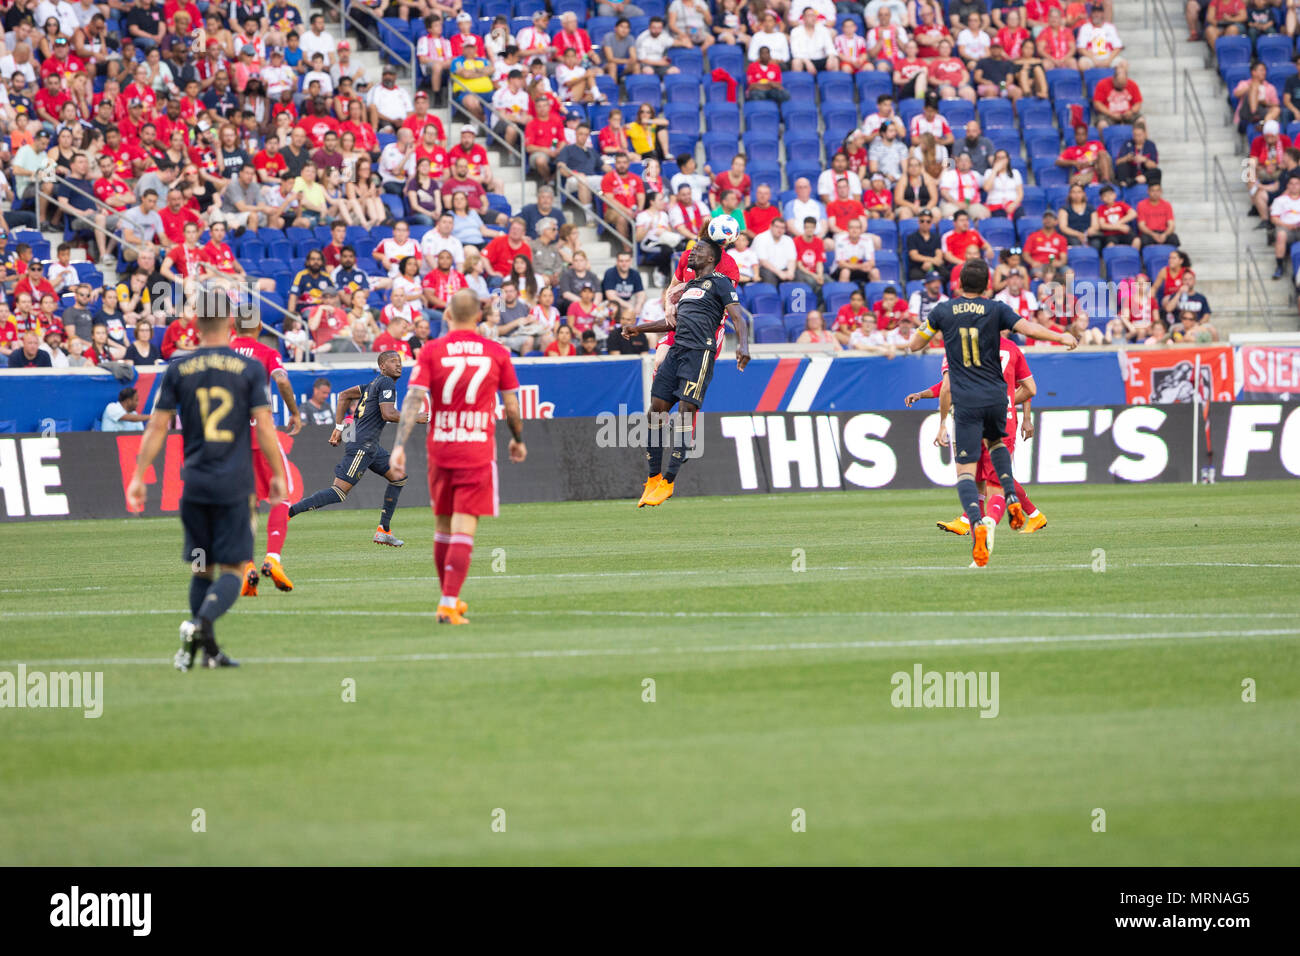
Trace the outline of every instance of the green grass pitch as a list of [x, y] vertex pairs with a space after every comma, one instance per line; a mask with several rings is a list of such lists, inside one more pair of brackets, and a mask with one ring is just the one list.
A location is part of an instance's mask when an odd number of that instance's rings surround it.
[[[1050, 522], [1044, 533], [1020, 537], [1002, 525], [989, 569], [969, 570], [969, 543], [934, 528], [958, 510], [951, 490], [674, 499], [655, 511], [625, 501], [509, 506], [481, 526], [466, 592], [472, 625], [437, 627], [428, 510], [400, 509], [393, 528], [408, 541], [400, 551], [373, 546], [374, 513], [318, 512], [292, 520], [284, 561], [298, 588], [238, 602], [217, 633], [241, 670], [179, 674], [169, 664], [187, 598], [178, 519], [0, 525], [0, 669], [103, 670], [105, 711], [97, 721], [72, 710], [0, 709], [0, 864], [1294, 864], [1300, 861], [1300, 563], [1295, 482], [1200, 487], [1031, 487]], [[891, 674], [924, 670], [999, 673], [999, 715], [985, 720], [976, 709], [893, 707]], [[355, 681], [355, 703], [342, 700], [345, 680]], [[1242, 701], [1245, 680], [1254, 681], [1256, 702]], [[1105, 832], [1094, 832], [1094, 809], [1105, 811]]]

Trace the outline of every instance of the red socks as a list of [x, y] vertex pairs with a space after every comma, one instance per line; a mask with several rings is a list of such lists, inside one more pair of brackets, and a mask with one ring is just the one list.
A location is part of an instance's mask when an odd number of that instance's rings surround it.
[[441, 586], [444, 575], [444, 567], [447, 561], [447, 553], [453, 535], [436, 532], [434, 538], [434, 547], [433, 554], [439, 580]]
[[442, 576], [442, 602], [445, 606], [449, 600], [453, 607], [467, 575], [471, 560], [473, 547], [473, 536], [464, 534], [452, 534], [448, 545]]
[[1032, 503], [1025, 492], [1019, 481], [1016, 481], [1014, 491], [1026, 515], [1031, 514], [1037, 510]]
[[267, 524], [267, 555], [279, 560], [287, 534], [287, 528], [289, 521], [289, 504], [282, 502], [270, 509]]
[[1006, 505], [1005, 497], [1000, 493], [991, 496], [988, 500], [985, 511], [986, 516], [993, 518], [995, 523], [999, 522], [1005, 511]]

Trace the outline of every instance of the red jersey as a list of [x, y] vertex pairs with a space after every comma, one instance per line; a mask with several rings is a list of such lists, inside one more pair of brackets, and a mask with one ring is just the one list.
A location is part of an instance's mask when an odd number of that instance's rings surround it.
[[306, 133], [309, 140], [314, 146], [319, 147], [323, 144], [324, 135], [329, 132], [339, 132], [339, 121], [327, 115], [319, 116], [303, 117], [298, 124]]
[[273, 373], [278, 370], [283, 371], [283, 365], [278, 351], [252, 338], [241, 336], [230, 339], [229, 347], [236, 352], [244, 356], [257, 360], [265, 369], [267, 388], [268, 392], [267, 397], [269, 401]]
[[1116, 201], [1111, 203], [1099, 205], [1096, 211], [1098, 216], [1099, 223], [1103, 226], [1118, 228], [1123, 219], [1133, 208], [1123, 201]]
[[866, 210], [862, 202], [857, 199], [851, 198], [847, 200], [835, 199], [826, 205], [826, 212], [836, 231], [847, 231], [850, 220], [866, 217]]
[[[687, 244], [684, 252], [680, 257], [673, 276], [680, 282], [688, 282], [695, 278], [694, 270], [690, 268], [687, 254], [695, 242], [691, 241]], [[735, 285], [739, 286], [739, 271], [734, 259], [725, 251], [715, 270], [726, 277]], [[719, 326], [717, 333], [715, 354], [720, 354], [725, 339], [726, 321]], [[670, 330], [660, 342], [664, 345], [672, 345], [675, 341], [675, 331]]]
[[268, 178], [279, 179], [287, 172], [287, 165], [285, 159], [278, 152], [272, 153], [266, 150], [262, 150], [253, 156], [253, 165], [260, 174], [264, 173]]
[[747, 81], [749, 85], [765, 81], [780, 85], [782, 78], [782, 68], [775, 62], [769, 62], [766, 66], [756, 61], [749, 64], [746, 71]]
[[627, 209], [636, 210], [638, 206], [637, 195], [645, 192], [641, 178], [631, 172], [622, 175], [612, 170], [605, 174], [601, 182], [601, 191], [609, 196], [611, 201], [615, 202]]
[[855, 310], [851, 304], [846, 304], [839, 309], [832, 327], [833, 331], [843, 331], [851, 333], [861, 327], [863, 319], [873, 314], [869, 308]]
[[428, 389], [432, 415], [427, 438], [428, 461], [442, 468], [470, 468], [491, 464], [496, 460], [494, 434], [497, 392], [518, 389], [519, 383], [507, 349], [499, 343], [486, 339], [474, 332], [457, 330], [427, 343], [420, 349], [409, 386]]
[[196, 323], [184, 323], [181, 319], [176, 319], [168, 326], [160, 347], [160, 352], [165, 359], [170, 359], [177, 350], [186, 351], [192, 351], [200, 346]]
[[225, 243], [219, 243], [211, 240], [200, 248], [201, 258], [218, 271], [225, 273], [235, 273], [235, 258], [231, 247]]
[[173, 271], [182, 278], [186, 278], [199, 275], [199, 264], [204, 261], [203, 249], [196, 247], [191, 249], [182, 243], [172, 248], [166, 255], [166, 259], [171, 262]]
[[1064, 236], [1058, 232], [1049, 234], [1042, 230], [1037, 230], [1029, 235], [1024, 244], [1024, 253], [1034, 263], [1046, 263], [1054, 256], [1059, 261], [1065, 261], [1068, 254], [1068, 242]]
[[341, 123], [338, 129], [340, 137], [347, 132], [352, 132], [355, 139], [355, 147], [359, 150], [365, 152], [376, 152], [378, 148], [377, 136], [372, 126], [366, 121], [356, 122], [349, 120]]
[[745, 210], [745, 217], [747, 230], [751, 231], [754, 235], [758, 235], [768, 230], [772, 221], [780, 217], [781, 213], [779, 208], [772, 203], [764, 207], [754, 205]]
[[[1013, 439], [1016, 434], [1018, 419], [1017, 413], [1018, 409], [1014, 401], [1015, 392], [1018, 384], [1031, 376], [1026, 359], [1021, 349], [1012, 341], [1004, 336], [1000, 338], [999, 349], [1000, 360], [1004, 381], [1007, 387], [1008, 409], [1006, 431], [1008, 436]], [[942, 366], [942, 372], [948, 372], [948, 362], [945, 356]]]
[[426, 149], [421, 142], [415, 146], [416, 165], [423, 159], [428, 159], [430, 163], [430, 177], [439, 180], [443, 179], [450, 167], [450, 163], [447, 152], [441, 145], [435, 144], [432, 149]]
[[168, 241], [176, 245], [182, 245], [184, 241], [184, 225], [189, 222], [201, 223], [199, 216], [191, 209], [184, 206], [177, 212], [172, 212], [168, 206], [160, 206], [157, 211], [163, 223], [165, 236]]
[[445, 163], [449, 166], [454, 165], [457, 159], [462, 158], [466, 159], [469, 177], [476, 177], [489, 166], [489, 158], [485, 148], [479, 143], [473, 144], [470, 149], [466, 151], [459, 143], [447, 150]]
[[[407, 117], [403, 123], [403, 128], [410, 129], [417, 144], [422, 139], [424, 127], [434, 126], [439, 141], [445, 141], [445, 134], [442, 122], [436, 115], [430, 112], [425, 114], [423, 118], [419, 117], [414, 113]], [[360, 139], [358, 135], [358, 145], [360, 145]]]
[[887, 309], [883, 300], [876, 303], [872, 308], [874, 315], [877, 329], [883, 331], [896, 327], [904, 316], [910, 314], [906, 300], [900, 297], [895, 300], [892, 308]]
[[824, 262], [825, 254], [823, 240], [819, 237], [814, 236], [811, 240], [805, 239], [802, 235], [793, 239], [797, 254], [799, 265], [807, 271], [815, 274], [819, 263]]
[[414, 358], [413, 352], [407, 340], [393, 337], [386, 330], [375, 338], [372, 348], [373, 352], [379, 352], [390, 350], [398, 352], [407, 358]]
[[432, 292], [435, 297], [446, 303], [454, 293], [466, 287], [465, 280], [463, 274], [453, 268], [447, 274], [435, 269], [430, 271], [424, 278], [421, 287]]

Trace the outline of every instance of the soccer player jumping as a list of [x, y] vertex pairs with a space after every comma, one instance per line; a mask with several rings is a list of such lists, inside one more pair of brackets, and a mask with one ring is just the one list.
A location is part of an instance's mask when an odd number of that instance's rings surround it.
[[[405, 543], [391, 533], [391, 521], [401, 490], [407, 479], [405, 469], [394, 461], [380, 442], [386, 423], [399, 421], [395, 385], [402, 372], [402, 355], [393, 349], [379, 353], [377, 363], [380, 374], [363, 388], [354, 385], [340, 394], [336, 410], [336, 423], [329, 439], [331, 446], [345, 445], [345, 455], [336, 467], [333, 485], [297, 502], [289, 511], [289, 517], [345, 501], [350, 491], [368, 470], [385, 477], [389, 483], [385, 492], [379, 525], [372, 539], [375, 543], [399, 548]], [[346, 429], [345, 420], [352, 403], [360, 398], [353, 420], [353, 434], [344, 444], [343, 439]], [[425, 413], [419, 420], [422, 424], [430, 419]]]
[[497, 515], [499, 502], [495, 436], [496, 399], [499, 392], [510, 432], [509, 457], [518, 464], [526, 458], [518, 396], [518, 382], [507, 348], [476, 333], [481, 311], [476, 294], [464, 289], [454, 294], [444, 315], [450, 330], [447, 335], [424, 344], [419, 353], [404, 401], [391, 458], [394, 467], [405, 471], [405, 445], [415, 425], [430, 420], [422, 411], [428, 401], [433, 421], [427, 435], [428, 478], [431, 503], [436, 519], [433, 553], [442, 591], [436, 615], [438, 623], [461, 625], [469, 623], [467, 606], [459, 596], [469, 569], [479, 517]]
[[[655, 373], [651, 391], [650, 421], [652, 434], [646, 453], [649, 472], [638, 507], [659, 505], [672, 496], [676, 475], [693, 448], [695, 417], [701, 406], [713, 373], [717, 333], [729, 316], [737, 333], [736, 368], [743, 371], [749, 360], [747, 324], [741, 311], [735, 286], [728, 277], [715, 270], [725, 254], [719, 245], [703, 237], [690, 250], [689, 267], [695, 272], [679, 298], [674, 321], [667, 319], [640, 325], [630, 322], [624, 324], [624, 335], [675, 330], [675, 341]], [[673, 421], [672, 455], [666, 469], [662, 467], [664, 442], [657, 439], [675, 403], [678, 407], [677, 421]]]
[[992, 550], [996, 521], [982, 514], [976, 479], [977, 466], [987, 440], [990, 464], [1005, 495], [1011, 523], [1018, 528], [1024, 521], [1023, 509], [1015, 492], [1016, 485], [1009, 452], [1005, 444], [1008, 396], [1000, 360], [1000, 338], [1004, 330], [1076, 348], [1077, 342], [1069, 332], [1058, 333], [1019, 317], [1007, 304], [984, 297], [989, 281], [988, 265], [982, 259], [971, 259], [961, 267], [959, 297], [935, 305], [923, 326], [914, 333], [908, 347], [913, 351], [923, 350], [936, 333], [942, 334], [949, 371], [949, 383], [954, 404], [957, 492], [972, 529], [972, 557], [976, 566], [986, 566]]

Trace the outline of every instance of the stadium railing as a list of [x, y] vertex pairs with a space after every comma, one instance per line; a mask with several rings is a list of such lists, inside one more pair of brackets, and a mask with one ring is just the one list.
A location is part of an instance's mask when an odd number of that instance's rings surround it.
[[1210, 182], [1209, 163], [1208, 122], [1205, 113], [1195, 89], [1190, 71], [1185, 69], [1183, 73], [1184, 109], [1184, 142], [1191, 143], [1191, 125], [1195, 125], [1200, 144], [1203, 169], [1203, 199], [1209, 201], [1209, 186]]
[[[1262, 318], [1269, 332], [1273, 332], [1272, 309], [1262, 270], [1254, 250], [1247, 248], [1245, 252], [1246, 270], [1246, 311], [1249, 316], [1256, 316], [1254, 306], [1258, 304], [1259, 310], [1258, 315]], [[1294, 283], [1288, 283], [1292, 288], [1294, 293]]]
[[[260, 317], [265, 309], [279, 313], [281, 327], [285, 317], [297, 317], [278, 304], [266, 298], [254, 284], [249, 284], [244, 290], [256, 303], [259, 309], [259, 316], [263, 332], [268, 333], [283, 341], [283, 333]], [[91, 200], [97, 210], [112, 214], [122, 211], [110, 206], [93, 194], [82, 189], [56, 173], [43, 173], [41, 179], [63, 187]], [[109, 229], [103, 228], [92, 222], [87, 222], [87, 226], [104, 237], [119, 245], [132, 249], [137, 255], [147, 247], [142, 244], [127, 243], [116, 233]], [[85, 211], [71, 206], [55, 195], [46, 200], [69, 216], [82, 217]], [[39, 204], [37, 210], [37, 230], [40, 231]]]
[[465, 107], [454, 99], [450, 100], [449, 127], [461, 122], [470, 124], [482, 130], [484, 134], [518, 162], [519, 180], [520, 208], [527, 204], [527, 159], [521, 130], [519, 147], [513, 146], [494, 129], [496, 121], [502, 121], [498, 112], [483, 97], [479, 97], [480, 102], [492, 122], [485, 122], [479, 119]]
[[[336, 27], [340, 40], [347, 38], [350, 30], [364, 37], [383, 60], [404, 68], [408, 72], [412, 97], [418, 87], [420, 76], [416, 43], [408, 36], [388, 32], [398, 41], [397, 46], [405, 49], [397, 49], [382, 38], [382, 18], [371, 8], [351, 0], [315, 0], [337, 15]], [[373, 29], [363, 25], [358, 18], [364, 16], [372, 22]]]
[[1153, 48], [1157, 55], [1161, 54], [1161, 40], [1163, 39], [1171, 71], [1171, 111], [1178, 113], [1178, 93], [1177, 84], [1178, 78], [1177, 55], [1179, 42], [1171, 21], [1164, 0], [1144, 0], [1143, 23], [1144, 27], [1149, 24], [1152, 28]]
[[1220, 228], [1220, 209], [1222, 208], [1225, 220], [1233, 235], [1233, 255], [1236, 271], [1236, 289], [1240, 292], [1241, 285], [1242, 215], [1235, 200], [1232, 182], [1226, 174], [1218, 156], [1213, 158], [1212, 196], [1214, 209], [1214, 226], [1216, 235]]

